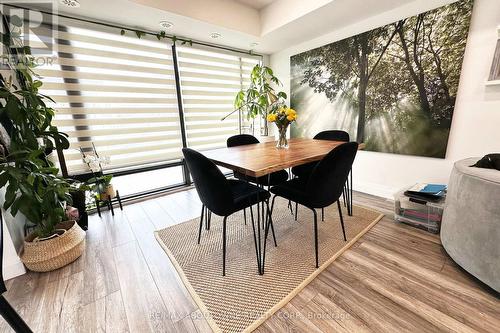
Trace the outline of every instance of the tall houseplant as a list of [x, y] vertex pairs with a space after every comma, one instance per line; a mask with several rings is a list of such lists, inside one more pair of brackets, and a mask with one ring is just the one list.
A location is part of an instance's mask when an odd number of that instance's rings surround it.
[[285, 106], [287, 95], [285, 92], [275, 90], [274, 86], [282, 86], [281, 82], [274, 74], [273, 70], [269, 67], [256, 64], [252, 70], [250, 78], [250, 85], [245, 89], [240, 90], [236, 95], [234, 103], [235, 110], [229, 114], [236, 112], [243, 112], [248, 120], [253, 119], [259, 116], [264, 120], [264, 124], [263, 135], [268, 135], [267, 116], [270, 113], [276, 113], [281, 107]]
[[[78, 238], [75, 244], [78, 248], [66, 260], [74, 260], [80, 255], [84, 245], [84, 231], [73, 228], [75, 223], [60, 224], [66, 220], [66, 205], [71, 202], [71, 191], [76, 189], [77, 184], [58, 176], [59, 170], [47, 157], [55, 149], [66, 149], [70, 146], [66, 135], [51, 124], [55, 111], [46, 104], [53, 100], [39, 92], [42, 82], [34, 78], [33, 67], [34, 62], [28, 47], [19, 47], [19, 43], [8, 30], [1, 35], [2, 42], [7, 49], [14, 50], [10, 65], [17, 76], [18, 85], [13, 84], [11, 77], [7, 79], [0, 75], [0, 121], [10, 137], [10, 143], [0, 160], [0, 188], [6, 187], [4, 209], [9, 209], [13, 217], [20, 212], [35, 226], [33, 234], [29, 235], [25, 243], [24, 253], [35, 251], [33, 256], [45, 261], [40, 268], [28, 259], [21, 258], [28, 268], [36, 270], [50, 270], [56, 268], [49, 262], [59, 250], [54, 248], [47, 251], [48, 242], [41, 246], [45, 248], [46, 253], [36, 253], [37, 247], [35, 241], [52, 238], [71, 229]], [[62, 264], [65, 260], [57, 260], [56, 266]]]

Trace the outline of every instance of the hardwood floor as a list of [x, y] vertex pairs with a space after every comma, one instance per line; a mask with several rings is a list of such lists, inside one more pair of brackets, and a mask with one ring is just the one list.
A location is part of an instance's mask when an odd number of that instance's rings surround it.
[[[285, 306], [258, 328], [257, 332], [437, 332], [498, 332], [500, 328], [500, 298], [462, 270], [449, 258], [440, 244], [439, 237], [407, 226], [395, 223], [392, 219], [392, 201], [355, 192], [355, 203], [376, 208], [388, 215], [374, 227]], [[100, 219], [96, 214], [90, 217], [86, 252], [80, 259], [65, 268], [45, 274], [31, 273], [8, 281], [6, 297], [36, 332], [212, 332], [177, 275], [176, 271], [154, 237], [154, 230], [197, 217], [202, 207], [195, 190], [188, 190], [126, 206], [113, 217], [107, 211]], [[11, 331], [0, 318], [0, 332]]]

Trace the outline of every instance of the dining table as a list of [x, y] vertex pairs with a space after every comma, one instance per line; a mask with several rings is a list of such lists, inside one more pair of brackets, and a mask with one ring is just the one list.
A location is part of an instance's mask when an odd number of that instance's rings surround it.
[[[270, 176], [272, 172], [283, 170], [311, 162], [315, 162], [320, 160], [336, 147], [344, 143], [343, 141], [335, 141], [304, 138], [290, 138], [288, 148], [276, 148], [276, 141], [269, 141], [261, 143], [221, 148], [203, 151], [203, 154], [215, 164], [222, 167], [238, 172], [245, 175], [255, 177]], [[257, 253], [259, 264], [258, 266], [259, 274], [264, 274], [265, 252], [267, 233], [266, 231], [263, 240], [260, 234], [260, 225], [258, 223], [258, 234]], [[352, 184], [349, 204], [352, 206]], [[358, 149], [363, 149], [365, 144], [360, 144]], [[271, 218], [270, 213], [268, 218]]]

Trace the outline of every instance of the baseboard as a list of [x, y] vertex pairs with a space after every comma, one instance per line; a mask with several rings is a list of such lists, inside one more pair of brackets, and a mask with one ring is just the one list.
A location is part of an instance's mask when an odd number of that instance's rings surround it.
[[3, 274], [4, 280], [8, 280], [24, 274], [26, 273], [26, 271], [25, 267], [21, 261], [17, 261], [19, 262], [12, 263], [8, 265], [4, 265], [3, 270]]
[[353, 189], [356, 191], [365, 193], [376, 196], [393, 200], [394, 198], [394, 194], [398, 192], [400, 189], [393, 188], [388, 186], [372, 183], [360, 182], [358, 183], [354, 181]]

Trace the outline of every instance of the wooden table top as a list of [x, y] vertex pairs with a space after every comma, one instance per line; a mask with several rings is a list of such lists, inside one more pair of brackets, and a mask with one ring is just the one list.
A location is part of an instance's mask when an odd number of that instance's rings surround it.
[[[276, 149], [276, 141], [225, 148], [221, 148], [201, 152], [208, 158], [218, 165], [250, 176], [257, 177], [263, 176], [273, 172], [286, 169], [295, 166], [322, 159], [331, 150], [344, 142], [338, 141], [320, 140], [301, 138], [293, 138], [289, 140], [289, 149]], [[361, 150], [365, 145], [360, 145]]]

